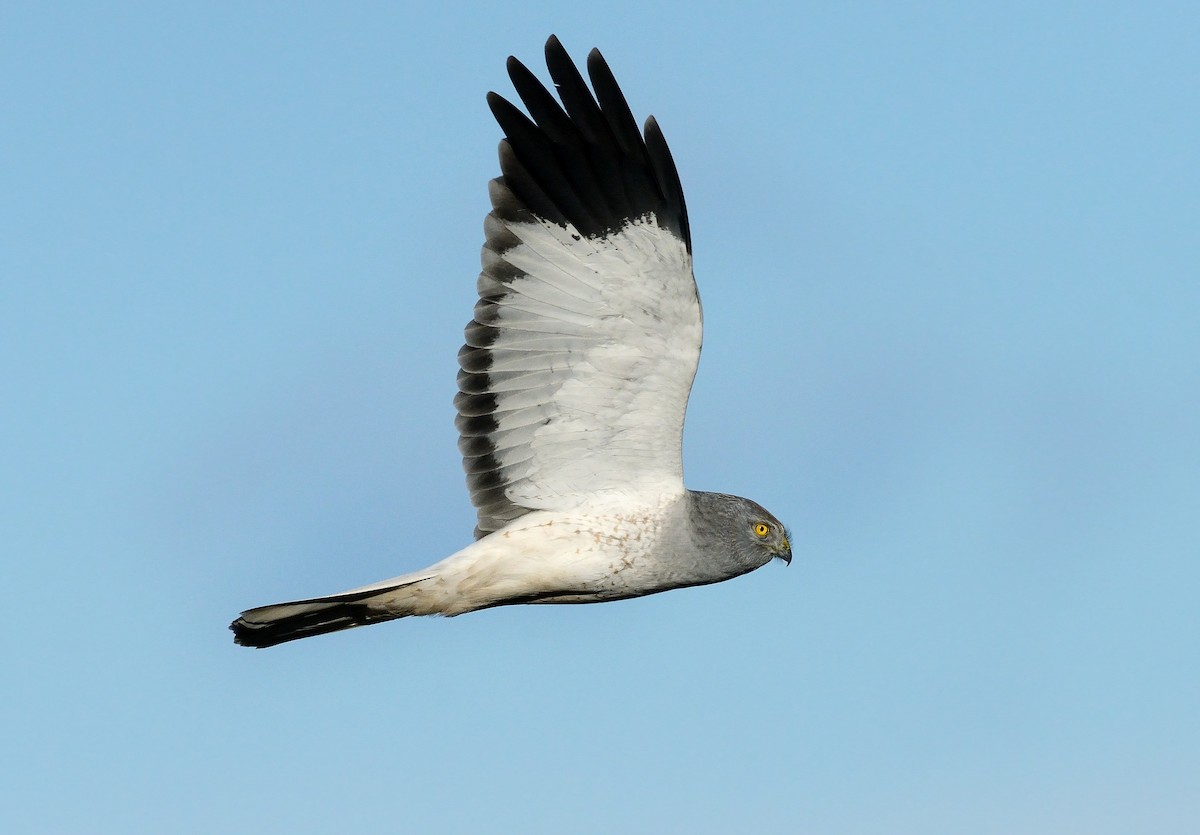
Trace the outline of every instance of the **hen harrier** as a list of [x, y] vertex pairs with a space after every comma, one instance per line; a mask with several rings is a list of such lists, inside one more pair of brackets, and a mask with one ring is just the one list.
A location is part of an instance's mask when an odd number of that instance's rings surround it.
[[652, 116], [641, 133], [609, 68], [597, 49], [588, 54], [587, 66], [595, 97], [557, 39], [551, 36], [545, 47], [548, 69], [562, 102], [561, 107], [527, 68], [510, 56], [507, 71], [530, 117], [493, 92], [488, 103], [506, 137], [498, 148], [502, 175], [491, 182], [477, 301], [460, 353], [456, 420], [471, 499], [479, 514], [474, 543], [423, 570], [330, 596], [249, 609], [231, 624], [237, 644], [258, 647], [413, 615], [449, 615], [509, 604], [605, 602], [727, 580], [779, 558], [791, 563], [790, 543], [784, 526], [759, 504], [741, 497], [686, 490], [682, 478], [681, 442], [685, 410], [701, 347], [701, 310], [692, 270], [688, 219], [678, 174], [662, 133]]

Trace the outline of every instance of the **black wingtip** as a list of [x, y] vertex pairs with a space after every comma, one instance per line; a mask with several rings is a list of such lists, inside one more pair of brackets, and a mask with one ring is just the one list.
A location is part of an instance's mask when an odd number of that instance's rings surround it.
[[547, 65], [561, 105], [524, 64], [513, 56], [507, 59], [508, 72], [528, 116], [502, 96], [490, 92], [487, 101], [509, 144], [502, 146], [501, 168], [507, 189], [538, 218], [563, 225], [568, 223], [588, 237], [620, 230], [629, 221], [652, 213], [663, 227], [680, 237], [691, 252], [689, 228], [678, 176], [656, 123], [651, 134], [644, 134], [599, 48], [589, 51], [586, 62], [591, 90], [556, 35], [550, 34], [545, 45]]

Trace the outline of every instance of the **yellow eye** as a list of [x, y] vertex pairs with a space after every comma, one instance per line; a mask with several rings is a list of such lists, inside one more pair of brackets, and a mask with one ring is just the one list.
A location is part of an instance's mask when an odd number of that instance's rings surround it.
[[765, 538], [768, 534], [770, 530], [768, 525], [760, 522], [755, 525], [753, 529], [755, 534], [760, 538]]

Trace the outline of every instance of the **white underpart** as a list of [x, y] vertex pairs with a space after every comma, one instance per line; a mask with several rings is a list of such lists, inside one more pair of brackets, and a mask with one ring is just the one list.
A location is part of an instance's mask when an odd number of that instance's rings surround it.
[[348, 594], [390, 589], [369, 602], [370, 607], [400, 616], [437, 614], [453, 616], [503, 602], [543, 595], [556, 595], [559, 601], [613, 599], [646, 592], [670, 583], [671, 575], [665, 574], [660, 557], [673, 503], [665, 502], [624, 513], [599, 514], [534, 511], [424, 570], [352, 590]]
[[491, 373], [519, 372], [513, 380], [495, 380], [497, 431], [491, 436], [511, 500], [530, 508], [567, 511], [587, 505], [591, 511], [657, 505], [683, 492], [681, 445], [684, 414], [701, 346], [701, 311], [685, 243], [647, 216], [630, 222], [618, 232], [591, 239], [553, 223], [505, 223], [521, 244], [504, 252], [501, 259], [527, 274], [511, 282], [500, 306]]
[[369, 610], [390, 617], [437, 615], [453, 616], [499, 604], [517, 602], [596, 602], [644, 594], [679, 585], [679, 572], [688, 568], [662, 559], [664, 549], [671, 549], [672, 522], [679, 508], [675, 501], [665, 501], [631, 510], [605, 513], [533, 511], [425, 569], [325, 597], [261, 607], [242, 613], [249, 622], [259, 624], [320, 611], [343, 596], [379, 592], [359, 602]]

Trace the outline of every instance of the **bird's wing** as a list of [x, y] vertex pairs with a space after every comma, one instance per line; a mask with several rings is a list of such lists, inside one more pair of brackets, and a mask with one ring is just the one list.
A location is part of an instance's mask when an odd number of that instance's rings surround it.
[[685, 410], [701, 347], [701, 309], [691, 268], [691, 246], [685, 205], [675, 164], [655, 120], [647, 120], [643, 137], [603, 57], [594, 49], [586, 62], [595, 98], [560, 43], [553, 36], [546, 44], [547, 67], [563, 102], [561, 106], [523, 64], [510, 57], [508, 72], [532, 119], [494, 92], [487, 100], [506, 137], [499, 146], [502, 175], [489, 184], [493, 211], [487, 216], [477, 303], [459, 357], [457, 424], [471, 498], [478, 511], [477, 537], [494, 531], [531, 510], [633, 505], [668, 499], [683, 492], [681, 446]]

